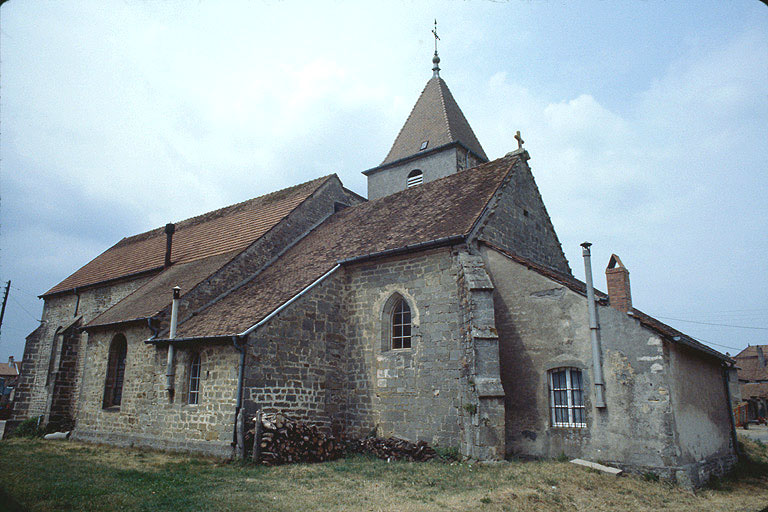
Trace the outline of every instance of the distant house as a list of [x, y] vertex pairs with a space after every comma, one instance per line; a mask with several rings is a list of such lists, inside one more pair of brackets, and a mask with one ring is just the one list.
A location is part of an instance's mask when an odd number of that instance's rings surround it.
[[15, 362], [13, 356], [10, 356], [8, 363], [0, 363], [0, 419], [7, 419], [10, 415], [10, 404], [13, 400], [14, 396], [14, 391], [18, 381], [20, 364]]
[[768, 363], [766, 359], [766, 353], [768, 353], [768, 345], [754, 345], [746, 348], [734, 357], [738, 370], [738, 377], [742, 403], [747, 403], [747, 417], [749, 421], [754, 421], [768, 418]]

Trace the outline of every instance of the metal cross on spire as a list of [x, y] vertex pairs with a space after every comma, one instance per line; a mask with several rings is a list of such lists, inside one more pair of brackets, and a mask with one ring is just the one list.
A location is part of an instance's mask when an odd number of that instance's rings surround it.
[[433, 78], [439, 78], [439, 69], [440, 71], [439, 65], [440, 59], [438, 55], [437, 46], [437, 41], [440, 39], [437, 33], [437, 22], [435, 18], [434, 24], [434, 28], [432, 32], [434, 36], [435, 50], [434, 55], [432, 60], [433, 62]]

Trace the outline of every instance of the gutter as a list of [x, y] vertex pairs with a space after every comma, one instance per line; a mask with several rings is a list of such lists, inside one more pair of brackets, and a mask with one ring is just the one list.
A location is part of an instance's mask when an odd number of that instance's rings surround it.
[[[240, 352], [240, 358], [238, 376], [237, 391], [235, 417], [233, 428], [233, 439], [231, 444], [232, 448], [237, 446], [238, 437], [237, 433], [240, 414], [242, 407], [243, 386], [244, 376], [245, 357], [246, 353], [245, 346], [247, 342], [247, 338], [245, 337], [241, 338], [238, 334], [232, 337], [233, 347]], [[242, 339], [242, 343], [237, 342]]]
[[260, 321], [236, 336], [242, 338], [246, 337], [255, 330], [263, 325], [309, 291], [336, 271], [341, 266], [338, 262], [333, 268], [324, 274], [280, 306], [274, 310]]
[[454, 146], [459, 146], [476, 157], [483, 163], [490, 162], [487, 158], [480, 155], [459, 141], [454, 141], [423, 151], [419, 151], [418, 153], [401, 158], [388, 163], [383, 163], [376, 167], [361, 172], [367, 176], [373, 173], [390, 167], [399, 165], [407, 162], [442, 150]]
[[143, 275], [161, 271], [166, 267], [160, 266], [144, 270], [143, 270], [113, 278], [95, 282], [84, 285], [53, 292], [47, 292], [37, 297], [41, 299], [53, 296], [88, 289], [106, 284], [120, 281], [142, 276]]
[[382, 257], [391, 256], [417, 250], [422, 250], [430, 248], [440, 247], [466, 241], [466, 235], [453, 235], [445, 237], [400, 247], [348, 258], [337, 261], [338, 265], [345, 265], [351, 263], [356, 263]]

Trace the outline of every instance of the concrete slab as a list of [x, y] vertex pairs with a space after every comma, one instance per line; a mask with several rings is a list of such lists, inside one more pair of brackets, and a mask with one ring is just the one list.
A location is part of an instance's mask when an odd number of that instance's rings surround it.
[[621, 469], [615, 468], [592, 462], [580, 459], [574, 459], [569, 462], [579, 465], [587, 467], [603, 472], [617, 476], [621, 475], [623, 472]]

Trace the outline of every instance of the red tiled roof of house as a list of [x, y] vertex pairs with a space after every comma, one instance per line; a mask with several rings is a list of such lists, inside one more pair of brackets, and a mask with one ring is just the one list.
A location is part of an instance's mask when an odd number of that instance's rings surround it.
[[759, 383], [741, 383], [741, 396], [743, 400], [754, 397], [768, 398], [768, 382], [763, 382]]
[[401, 248], [454, 236], [468, 234], [503, 181], [522, 161], [517, 157], [507, 157], [378, 199], [344, 209], [331, 217], [289, 250], [276, 262], [240, 288], [180, 324], [177, 331], [177, 337], [208, 337], [230, 335], [241, 333], [266, 316], [332, 268], [341, 260]]
[[[752, 345], [743, 350], [733, 358], [739, 368], [738, 373], [739, 380], [748, 381], [768, 381], [768, 345]], [[758, 346], [762, 350], [764, 362], [765, 360], [767, 365], [761, 365], [758, 353]]]
[[[331, 177], [326, 176], [182, 221], [176, 224], [172, 247], [172, 260], [175, 265], [244, 249], [264, 234], [300, 204]], [[166, 244], [166, 236], [163, 227], [130, 237], [125, 238], [46, 292], [44, 296], [144, 272], [161, 269], [164, 263]]]
[[15, 364], [12, 365], [8, 363], [0, 363], [0, 377], [15, 377], [19, 375], [18, 371]]

